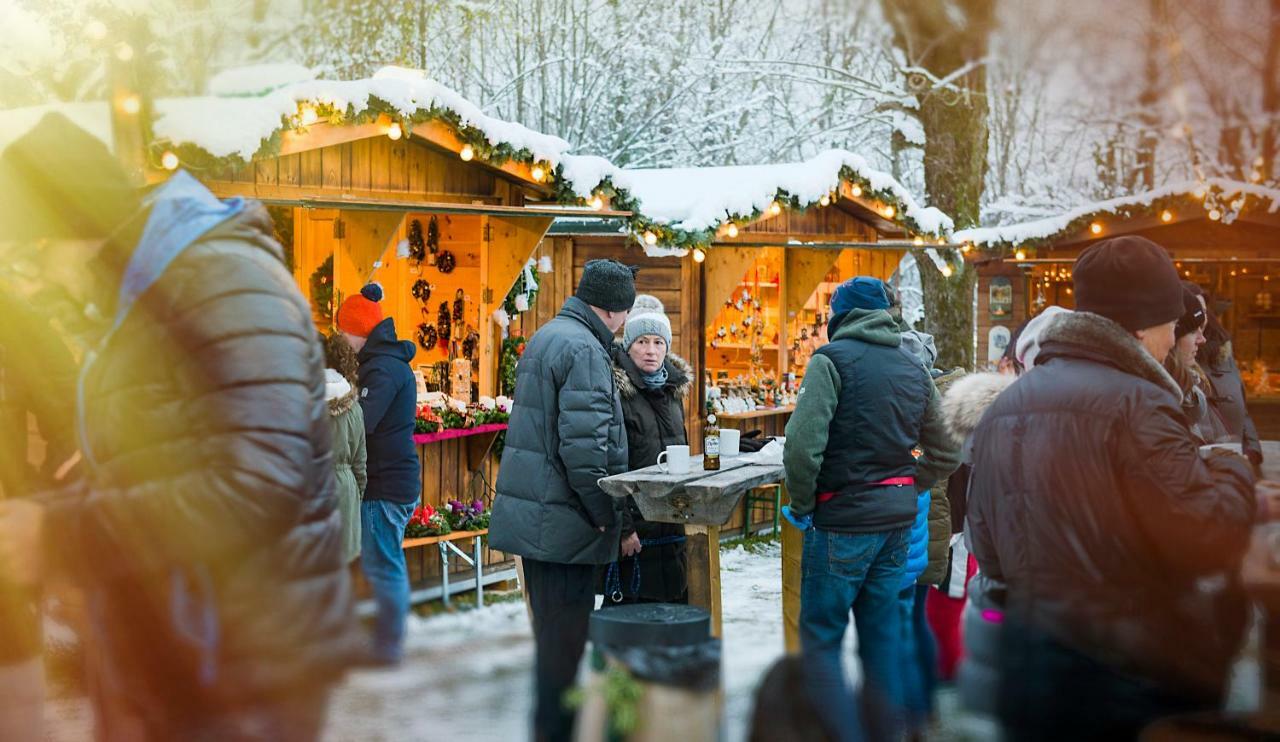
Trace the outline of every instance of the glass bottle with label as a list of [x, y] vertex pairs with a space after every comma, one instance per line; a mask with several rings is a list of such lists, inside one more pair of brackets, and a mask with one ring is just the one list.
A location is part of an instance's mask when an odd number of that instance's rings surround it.
[[703, 459], [703, 469], [709, 471], [716, 471], [720, 469], [720, 432], [714, 414], [709, 414], [707, 420], [707, 426], [705, 431]]

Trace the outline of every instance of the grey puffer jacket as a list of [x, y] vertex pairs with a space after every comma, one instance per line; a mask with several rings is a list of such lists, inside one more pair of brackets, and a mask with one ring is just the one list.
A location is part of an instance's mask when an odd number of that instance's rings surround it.
[[533, 334], [518, 365], [514, 403], [497, 482], [491, 529], [491, 548], [541, 561], [576, 564], [607, 564], [617, 559], [624, 501], [610, 497], [599, 488], [598, 479], [628, 471], [628, 449], [623, 413], [609, 353], [613, 335], [585, 302], [570, 296], [557, 317]]
[[1080, 312], [1057, 319], [1046, 331], [1036, 365], [993, 402], [974, 432], [973, 480], [969, 495], [968, 532], [982, 572], [1005, 583], [1006, 633], [1012, 624], [1026, 627], [1114, 669], [1149, 681], [1164, 690], [1206, 700], [1220, 693], [1242, 632], [1244, 606], [1231, 591], [1210, 591], [1202, 578], [1237, 571], [1255, 518], [1254, 480], [1246, 462], [1238, 457], [1202, 458], [1179, 407], [1180, 388], [1167, 373], [1120, 325], [1098, 315]]
[[83, 439], [95, 457], [83, 490], [49, 502], [46, 525], [51, 571], [71, 577], [88, 592], [94, 646], [103, 656], [102, 688], [142, 708], [176, 715], [239, 707], [275, 694], [331, 684], [360, 653], [364, 641], [355, 619], [353, 595], [341, 549], [341, 520], [335, 502], [330, 423], [325, 396], [323, 355], [308, 307], [283, 263], [266, 209], [254, 203], [189, 246], [141, 296], [85, 374]]

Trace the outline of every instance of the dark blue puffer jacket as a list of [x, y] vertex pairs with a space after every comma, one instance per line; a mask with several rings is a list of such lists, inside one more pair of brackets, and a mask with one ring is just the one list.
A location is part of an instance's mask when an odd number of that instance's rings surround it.
[[412, 341], [397, 340], [393, 318], [386, 318], [375, 327], [358, 355], [359, 367], [360, 400], [367, 438], [368, 480], [364, 499], [385, 500], [401, 504], [408, 504], [418, 501], [421, 491], [421, 472], [413, 437], [416, 408], [416, 383], [409, 363], [417, 352]]

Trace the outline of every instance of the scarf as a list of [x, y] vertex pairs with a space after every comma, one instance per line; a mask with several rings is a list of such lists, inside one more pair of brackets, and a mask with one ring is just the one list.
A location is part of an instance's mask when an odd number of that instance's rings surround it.
[[642, 371], [641, 376], [642, 381], [645, 386], [650, 389], [661, 389], [667, 383], [669, 374], [665, 363], [656, 371], [651, 374], [647, 374]]

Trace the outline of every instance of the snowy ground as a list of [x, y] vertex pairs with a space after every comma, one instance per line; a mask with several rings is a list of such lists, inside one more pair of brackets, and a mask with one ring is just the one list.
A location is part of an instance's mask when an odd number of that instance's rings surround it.
[[[531, 703], [533, 646], [524, 602], [504, 602], [478, 610], [412, 621], [405, 664], [395, 672], [364, 672], [353, 675], [334, 697], [326, 739], [332, 742], [352, 740], [525, 740]], [[755, 688], [767, 667], [783, 653], [781, 609], [781, 548], [773, 543], [756, 545], [750, 552], [741, 546], [729, 546], [721, 554], [724, 626], [723, 677], [725, 692], [726, 741], [744, 740]], [[427, 719], [439, 721], [426, 727]]]

